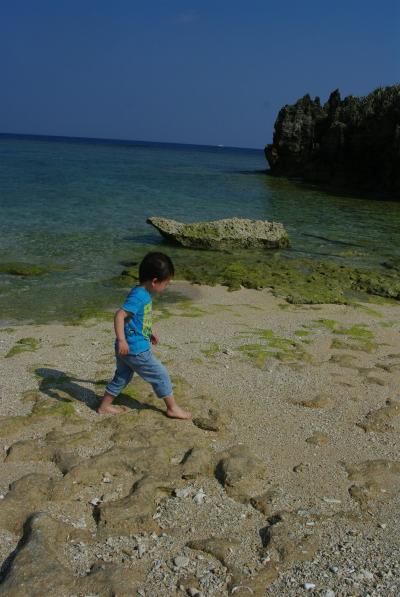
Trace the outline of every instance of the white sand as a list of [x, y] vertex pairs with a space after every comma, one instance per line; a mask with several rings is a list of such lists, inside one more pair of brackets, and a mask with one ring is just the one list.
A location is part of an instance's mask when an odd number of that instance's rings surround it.
[[[313, 306], [287, 306], [268, 291], [242, 290], [229, 293], [225, 287], [201, 287], [177, 282], [174, 289], [183, 289], [193, 302], [174, 305], [155, 316], [155, 325], [162, 342], [154, 351], [173, 374], [181, 379], [180, 402], [197, 416], [206, 414], [202, 396], [210, 397], [221, 412], [230, 411], [232, 417], [228, 434], [207, 432], [208, 442], [216, 452], [235, 444], [244, 444], [266, 463], [270, 476], [264, 488], [273, 491], [272, 512], [301, 510], [312, 513], [313, 521], [321, 519], [320, 548], [313, 561], [301, 564], [291, 563], [276, 582], [269, 587], [268, 594], [301, 595], [303, 582], [317, 582], [317, 592], [333, 589], [340, 595], [394, 594], [400, 587], [396, 568], [399, 527], [396, 515], [400, 474], [382, 475], [382, 471], [359, 473], [356, 481], [350, 479], [346, 466], [373, 461], [399, 461], [399, 417], [384, 418], [386, 411], [377, 419], [381, 430], [366, 432], [359, 426], [370, 412], [387, 407], [387, 401], [397, 400], [400, 377], [400, 306], [369, 305], [363, 308], [335, 305]], [[27, 390], [37, 390], [40, 382], [34, 370], [48, 375], [50, 370], [71, 376], [74, 386], [75, 410], [89, 426], [100, 418], [92, 408], [96, 403], [93, 392], [100, 396], [104, 385], [95, 381], [111, 379], [114, 367], [112, 322], [105, 321], [79, 326], [53, 325], [16, 327], [10, 332], [0, 332], [0, 352], [4, 357], [20, 338], [33, 337], [40, 341], [39, 349], [1, 360], [1, 413], [3, 417], [29, 414], [33, 402], [20, 400]], [[242, 344], [261, 344], [268, 350], [268, 341], [259, 336], [260, 330], [272, 330], [275, 338], [293, 340], [296, 357], [285, 363], [271, 355], [256, 362], [239, 349]], [[335, 333], [318, 320], [335, 320], [337, 330], [363, 324], [373, 335], [374, 346], [363, 345], [371, 351], [331, 348], [332, 340], [352, 342], [347, 335]], [[6, 462], [0, 468], [0, 493], [7, 494], [9, 483], [29, 472], [56, 473], [48, 462]], [[43, 437], [48, 430], [41, 423], [23, 428], [18, 437], [4, 438], [5, 450], [16, 440]], [[353, 484], [372, 489], [363, 507], [348, 492]], [[332, 573], [328, 568], [336, 563], [344, 571], [350, 556], [354, 561], [354, 572]], [[344, 536], [352, 541], [352, 557], [339, 548]], [[316, 432], [323, 435], [324, 445], [316, 445], [305, 441]], [[345, 354], [353, 356], [352, 362], [333, 362], [331, 356]], [[141, 399], [160, 406], [139, 384]], [[320, 397], [319, 408], [309, 408], [301, 403]], [[3, 544], [3, 555], [7, 557], [13, 538]], [[369, 569], [373, 577], [360, 577], [360, 570]], [[42, 393], [44, 399], [52, 396], [48, 386]], [[98, 446], [82, 456], [97, 453], [103, 448]], [[295, 335], [299, 329], [311, 332], [305, 336]], [[176, 423], [175, 434], [180, 433], [182, 423]], [[305, 351], [310, 357], [304, 358], [299, 351]], [[384, 568], [388, 576], [377, 574]], [[276, 354], [280, 348], [269, 348]]]

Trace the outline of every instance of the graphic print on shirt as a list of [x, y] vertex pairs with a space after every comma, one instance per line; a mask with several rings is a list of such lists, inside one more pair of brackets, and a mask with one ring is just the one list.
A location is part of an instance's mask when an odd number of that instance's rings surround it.
[[142, 333], [144, 337], [150, 338], [152, 331], [152, 305], [153, 304], [149, 303], [145, 305], [144, 304], [143, 324]]

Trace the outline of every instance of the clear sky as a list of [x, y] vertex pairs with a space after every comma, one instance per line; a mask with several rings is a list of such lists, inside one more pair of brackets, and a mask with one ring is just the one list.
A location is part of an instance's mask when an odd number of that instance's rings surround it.
[[274, 121], [281, 106], [293, 102], [307, 92], [325, 101], [332, 90], [338, 87], [343, 95], [364, 95], [379, 86], [400, 82], [400, 0], [339, 0], [328, 2], [321, 0], [184, 0], [1, 0], [0, 5], [0, 132], [115, 138], [202, 144], [218, 144], [260, 148], [271, 141]]

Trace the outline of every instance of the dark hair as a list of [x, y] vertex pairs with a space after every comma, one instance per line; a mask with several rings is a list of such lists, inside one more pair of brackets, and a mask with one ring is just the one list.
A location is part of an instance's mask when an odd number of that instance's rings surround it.
[[145, 256], [139, 266], [139, 279], [141, 283], [155, 278], [160, 281], [161, 281], [174, 276], [174, 267], [170, 257], [160, 252], [151, 252]]

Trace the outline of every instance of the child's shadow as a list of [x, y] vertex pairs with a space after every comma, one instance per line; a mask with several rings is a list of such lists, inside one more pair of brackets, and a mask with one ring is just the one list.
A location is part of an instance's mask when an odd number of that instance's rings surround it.
[[[101, 397], [92, 390], [75, 382], [89, 383], [98, 386], [104, 387], [107, 382], [104, 380], [90, 380], [77, 378], [56, 369], [42, 368], [36, 368], [35, 373], [39, 378], [39, 390], [48, 396], [58, 401], [62, 401], [67, 402], [72, 400], [79, 400], [92, 410], [96, 410], [99, 405]], [[115, 403], [126, 407], [133, 410], [141, 410], [148, 409], [165, 414], [164, 411], [151, 404], [141, 402], [125, 394], [121, 393], [116, 400]]]

